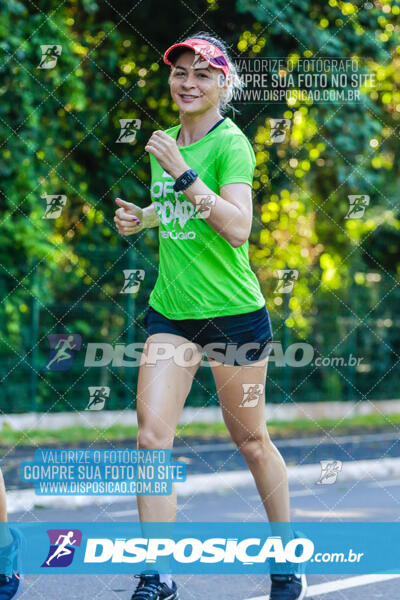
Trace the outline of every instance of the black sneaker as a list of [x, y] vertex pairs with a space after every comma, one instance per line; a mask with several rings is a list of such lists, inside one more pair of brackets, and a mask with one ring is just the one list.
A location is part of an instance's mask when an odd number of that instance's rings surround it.
[[171, 589], [166, 583], [161, 583], [158, 573], [149, 575], [142, 574], [134, 576], [140, 579], [136, 589], [132, 595], [131, 600], [179, 600], [179, 597], [176, 584], [173, 581]]
[[12, 600], [16, 599], [19, 595], [22, 588], [21, 583], [20, 576], [15, 573], [14, 572], [11, 576], [7, 576], [3, 574], [0, 574], [0, 600]]
[[305, 574], [297, 575], [296, 574], [286, 575], [271, 574], [271, 588], [269, 600], [304, 600], [307, 590], [307, 583]]
[[[270, 600], [302, 600], [305, 598], [307, 590], [307, 582], [305, 573], [306, 565], [305, 563], [289, 563], [286, 565], [288, 568], [288, 572], [284, 573], [270, 573], [271, 582]], [[301, 531], [292, 529], [293, 534], [293, 538], [306, 538], [307, 536]]]

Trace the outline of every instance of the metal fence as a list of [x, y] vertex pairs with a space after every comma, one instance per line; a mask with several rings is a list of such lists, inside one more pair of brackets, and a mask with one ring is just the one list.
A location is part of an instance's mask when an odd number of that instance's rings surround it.
[[[125, 345], [146, 340], [143, 319], [148, 297], [156, 278], [156, 266], [146, 263], [146, 275], [137, 294], [120, 293], [123, 283], [123, 269], [140, 267], [142, 252], [135, 254], [135, 250], [129, 250], [119, 262], [117, 253], [88, 251], [91, 262], [104, 266], [108, 259], [114, 265], [110, 277], [100, 277], [98, 285], [68, 289], [68, 281], [57, 302], [47, 304], [34, 295], [26, 299], [30, 306], [22, 323], [21, 344], [0, 355], [0, 376], [3, 386], [0, 408], [2, 412], [50, 411], [83, 410], [89, 402], [89, 386], [105, 386], [111, 388], [106, 409], [135, 408], [138, 367], [116, 366], [111, 363], [103, 366], [85, 367], [85, 358], [89, 343], [111, 344], [116, 355]], [[304, 366], [282, 364], [280, 349], [276, 345], [269, 363], [266, 396], [269, 403], [345, 400], [377, 400], [397, 397], [400, 381], [398, 364], [400, 349], [400, 295], [393, 282], [381, 279], [379, 283], [356, 287], [347, 294], [346, 300], [325, 293], [315, 298], [312, 314], [306, 316], [310, 325], [310, 333], [303, 340], [295, 330], [285, 325], [288, 308], [286, 298], [281, 309], [270, 310], [275, 340], [284, 352], [295, 343], [304, 342], [310, 345], [315, 357]], [[65, 372], [45, 371], [49, 356], [49, 334], [80, 334], [82, 342], [80, 350], [73, 353], [73, 362]], [[187, 404], [191, 406], [214, 405], [218, 402], [211, 369], [202, 365], [197, 372]], [[299, 361], [303, 352], [299, 349], [293, 360]], [[42, 277], [39, 270], [35, 277]]]

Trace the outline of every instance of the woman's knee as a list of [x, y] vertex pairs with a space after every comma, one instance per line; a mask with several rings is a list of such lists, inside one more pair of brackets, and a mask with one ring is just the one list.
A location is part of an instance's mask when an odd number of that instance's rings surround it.
[[172, 448], [174, 436], [172, 433], [169, 437], [166, 437], [165, 432], [162, 434], [155, 429], [154, 428], [145, 426], [146, 427], [139, 427], [137, 440], [137, 444], [138, 448], [143, 449], [168, 449]]
[[254, 437], [235, 442], [246, 461], [252, 463], [256, 463], [261, 462], [268, 458], [269, 455], [272, 450], [272, 443], [267, 436], [259, 437]]

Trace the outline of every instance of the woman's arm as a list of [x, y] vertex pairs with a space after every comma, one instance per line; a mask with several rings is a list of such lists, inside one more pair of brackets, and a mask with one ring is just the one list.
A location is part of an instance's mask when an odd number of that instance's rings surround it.
[[252, 221], [252, 189], [248, 184], [242, 183], [236, 183], [228, 184], [220, 188], [220, 195], [216, 194], [198, 177], [190, 186], [183, 191], [187, 198], [198, 208], [200, 198], [203, 196], [210, 196], [212, 201], [209, 214], [205, 219], [211, 227], [229, 242], [231, 246], [235, 248], [240, 246], [246, 242], [250, 234]]
[[154, 203], [143, 209], [143, 219], [144, 227], [146, 228], [150, 228], [159, 226], [159, 219], [158, 214], [155, 208]]
[[115, 222], [118, 232], [123, 235], [130, 235], [135, 234], [146, 228], [155, 227], [159, 225], [158, 215], [153, 204], [143, 209], [136, 205], [125, 201], [119, 198], [116, 198], [116, 202], [119, 207], [115, 212], [114, 222]]
[[[198, 177], [183, 193], [196, 207], [202, 196], [211, 196], [214, 201], [209, 214], [205, 219], [210, 225], [214, 229], [234, 247], [238, 247], [245, 243], [250, 234], [252, 218], [252, 193], [250, 185], [243, 183], [233, 183], [222, 186], [219, 195], [212, 190]], [[155, 131], [144, 148], [153, 155], [164, 169], [175, 179], [190, 168], [185, 162], [174, 139], [163, 131]]]

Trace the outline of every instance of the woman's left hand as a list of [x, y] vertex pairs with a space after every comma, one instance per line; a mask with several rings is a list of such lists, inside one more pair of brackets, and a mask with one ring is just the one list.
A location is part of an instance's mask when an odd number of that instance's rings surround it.
[[184, 172], [189, 169], [182, 156], [174, 139], [164, 132], [160, 130], [155, 130], [145, 146], [145, 150], [152, 154], [163, 168], [166, 171], [175, 179], [181, 175]]

